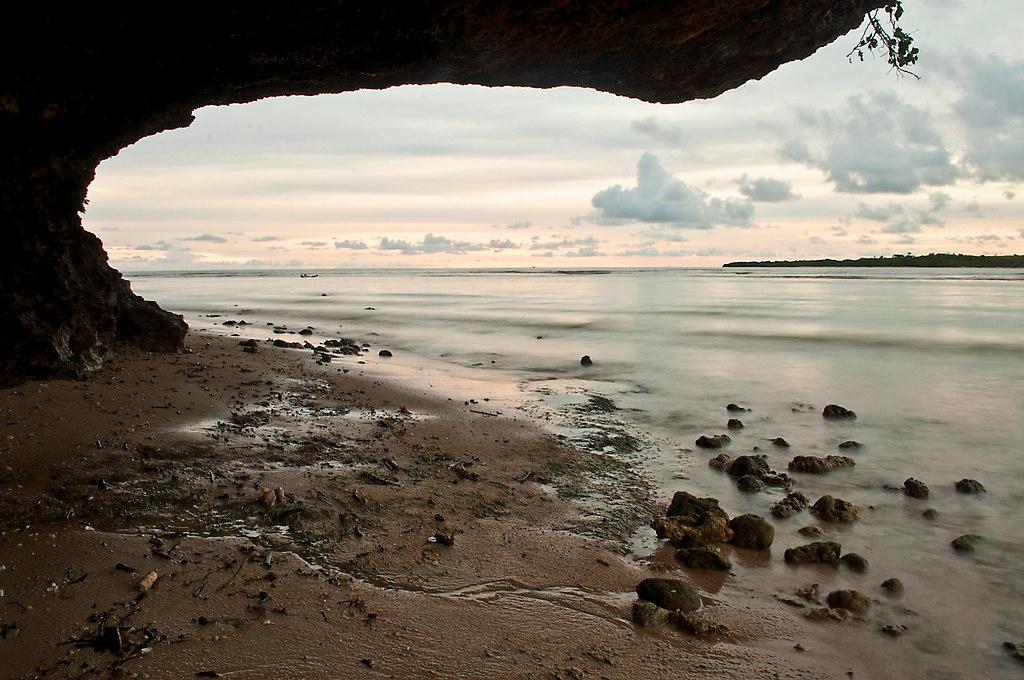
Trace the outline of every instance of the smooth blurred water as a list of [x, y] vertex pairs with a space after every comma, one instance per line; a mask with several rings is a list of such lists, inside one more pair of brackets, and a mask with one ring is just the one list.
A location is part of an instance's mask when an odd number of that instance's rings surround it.
[[[135, 291], [185, 315], [192, 325], [217, 327], [225, 317], [252, 322], [246, 333], [271, 337], [266, 322], [316, 328], [318, 337], [341, 335], [390, 347], [399, 362], [409, 354], [486, 379], [514, 380], [536, 398], [538, 384], [557, 409], [559, 388], [610, 395], [623, 410], [614, 416], [662, 443], [651, 449], [643, 467], [665, 498], [679, 488], [717, 497], [731, 514], [754, 512], [764, 515], [781, 493], [741, 494], [725, 476], [706, 467], [710, 453], [685, 451], [698, 435], [725, 432], [726, 404], [734, 401], [752, 409], [728, 451], [735, 456], [759, 446], [779, 471], [794, 454], [827, 455], [848, 438], [864, 443], [855, 468], [824, 476], [796, 475], [799, 489], [812, 499], [829, 492], [862, 506], [861, 521], [831, 530], [845, 550], [864, 554], [873, 566], [866, 577], [842, 571], [808, 574], [782, 565], [782, 549], [807, 541], [794, 530], [814, 520], [805, 514], [777, 524], [775, 559], [765, 562], [740, 559], [736, 584], [722, 586], [723, 596], [759, 586], [784, 593], [812, 578], [824, 589], [855, 587], [875, 595], [882, 579], [896, 575], [908, 584], [904, 603], [916, 616], [880, 605], [875, 616], [908, 621], [915, 630], [891, 654], [917, 654], [938, 677], [958, 677], [965, 666], [998, 674], [1007, 670], [999, 642], [1024, 638], [1024, 569], [1020, 562], [1024, 536], [1024, 270], [806, 269], [603, 270], [586, 272], [414, 270], [320, 271], [318, 278], [299, 278], [297, 272], [238, 272], [130, 275]], [[933, 491], [926, 502], [884, 488], [912, 476], [924, 480]], [[965, 532], [987, 537], [973, 558], [953, 553], [948, 541]], [[819, 410], [829, 402], [855, 409], [859, 419], [848, 424], [823, 421]], [[979, 497], [956, 494], [952, 482], [965, 477], [980, 479], [990, 492]], [[783, 435], [793, 448], [774, 450], [767, 440]], [[929, 523], [919, 515], [928, 506], [940, 510], [939, 520]], [[595, 365], [584, 370], [578, 360], [588, 353]]]

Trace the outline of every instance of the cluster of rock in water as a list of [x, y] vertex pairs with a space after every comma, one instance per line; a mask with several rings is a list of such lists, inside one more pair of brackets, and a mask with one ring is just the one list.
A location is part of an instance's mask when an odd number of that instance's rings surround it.
[[[676, 547], [676, 558], [689, 569], [732, 570], [732, 562], [719, 546], [725, 544], [752, 550], [768, 550], [774, 541], [775, 529], [769, 521], [757, 514], [745, 514], [731, 519], [715, 498], [701, 498], [680, 490], [675, 494], [664, 516], [651, 523], [658, 536]], [[806, 509], [819, 520], [830, 523], [849, 523], [858, 519], [861, 510], [857, 505], [831, 495], [823, 495], [812, 504], [804, 494], [793, 490], [794, 480], [786, 473], [771, 469], [766, 455], [759, 453], [733, 457], [723, 452], [710, 459], [709, 466], [729, 474], [741, 491], [755, 493], [769, 486], [784, 488], [789, 493], [770, 507], [769, 512], [777, 519], [790, 518]], [[641, 626], [668, 621], [697, 634], [716, 635], [724, 631], [704, 628], [689, 614], [700, 607], [700, 597], [694, 589], [681, 579], [647, 579], [637, 587], [638, 600], [633, 607], [634, 620]], [[784, 561], [790, 565], [812, 564], [842, 566], [856, 573], [866, 573], [869, 568], [868, 559], [856, 553], [843, 553], [840, 543], [828, 540], [816, 540], [784, 551]], [[808, 619], [842, 621], [862, 618], [872, 605], [872, 597], [855, 590], [841, 589], [828, 593], [825, 599], [827, 606], [811, 609]], [[795, 455], [787, 466], [790, 472], [820, 474], [855, 466], [854, 458], [842, 455], [814, 456]], [[728, 434], [702, 435], [694, 442], [702, 449], [720, 449], [732, 443]], [[928, 497], [929, 489], [923, 482], [909, 477], [901, 489], [909, 497], [923, 499]], [[969, 534], [955, 538], [950, 544], [956, 551], [973, 552], [983, 537]], [[821, 412], [824, 418], [834, 420], [855, 420], [856, 413], [838, 405], [829, 405]], [[962, 479], [953, 485], [958, 492], [968, 494], [982, 493], [986, 490], [978, 480]], [[880, 590], [895, 598], [903, 593], [903, 583], [890, 577], [880, 584]], [[810, 602], [820, 602], [816, 584], [798, 590], [797, 595]], [[891, 624], [880, 628], [883, 633], [896, 637], [909, 630], [906, 626]], [[811, 538], [819, 537], [823, 532], [818, 526], [803, 526], [798, 533]], [[843, 451], [857, 451], [863, 445], [851, 440], [838, 445]], [[743, 429], [743, 422], [736, 417], [728, 419], [727, 428], [733, 431]], [[791, 447], [783, 437], [770, 440], [775, 447], [785, 449]], [[733, 415], [750, 410], [730, 403], [726, 409]], [[930, 508], [922, 514], [927, 518], [937, 517], [937, 512]]]
[[[360, 344], [348, 338], [333, 338], [325, 340], [321, 345], [315, 345], [307, 340], [300, 342], [278, 338], [265, 341], [274, 347], [279, 348], [312, 350], [314, 358], [318, 364], [327, 364], [332, 362], [335, 355], [361, 356], [363, 352], [369, 351], [370, 345], [366, 343]], [[312, 336], [316, 329], [312, 326], [308, 326], [296, 332], [289, 330], [287, 326], [267, 322], [267, 326], [271, 326], [274, 334], [297, 334], [301, 336]], [[261, 343], [254, 339], [249, 339], [238, 342], [246, 353], [258, 353], [258, 349]], [[230, 327], [243, 327], [253, 325], [243, 320], [227, 320], [221, 324]], [[377, 355], [383, 358], [392, 357], [392, 351], [382, 348]]]

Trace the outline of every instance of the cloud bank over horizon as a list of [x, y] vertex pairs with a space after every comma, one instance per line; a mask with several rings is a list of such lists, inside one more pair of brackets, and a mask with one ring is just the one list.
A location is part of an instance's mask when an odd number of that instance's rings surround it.
[[1024, 46], [1015, 33], [1024, 9], [1011, 0], [991, 0], [984, 9], [940, 0], [918, 0], [905, 16], [921, 49], [920, 80], [894, 77], [882, 60], [848, 64], [852, 34], [804, 59], [711, 100], [659, 106], [574, 87], [543, 90], [442, 85], [263, 100], [252, 104], [200, 109], [192, 126], [146, 139], [102, 163], [90, 191], [84, 225], [102, 238], [114, 266], [132, 269], [412, 266], [584, 266], [679, 266], [714, 266], [733, 259], [851, 257], [908, 252], [1024, 253], [1024, 89]]

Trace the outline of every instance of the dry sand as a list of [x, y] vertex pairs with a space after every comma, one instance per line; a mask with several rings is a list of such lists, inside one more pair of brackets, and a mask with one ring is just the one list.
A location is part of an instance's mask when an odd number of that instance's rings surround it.
[[634, 587], [643, 577], [675, 571], [671, 563], [624, 560], [621, 546], [568, 532], [581, 521], [572, 504], [555, 493], [560, 478], [588, 468], [592, 454], [568, 446], [522, 418], [481, 416], [464, 403], [417, 393], [341, 370], [357, 366], [358, 357], [341, 357], [322, 367], [307, 352], [262, 346], [245, 354], [236, 339], [192, 333], [187, 354], [122, 356], [86, 381], [29, 382], [0, 394], [0, 674], [7, 677], [293, 678], [390, 677], [473, 678], [838, 677], [847, 669], [826, 653], [808, 656], [792, 649], [803, 633], [779, 607], [726, 606], [709, 596], [698, 617], [729, 626], [725, 639], [699, 640], [671, 628], [639, 629], [629, 621]]

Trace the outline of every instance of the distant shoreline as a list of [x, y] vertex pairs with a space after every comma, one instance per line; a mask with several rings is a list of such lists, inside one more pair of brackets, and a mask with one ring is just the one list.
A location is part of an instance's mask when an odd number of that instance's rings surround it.
[[839, 260], [833, 259], [773, 261], [740, 261], [723, 264], [723, 268], [750, 267], [898, 267], [967, 268], [1024, 268], [1024, 255], [1006, 255], [998, 256], [951, 254], [930, 254], [917, 256], [907, 255]]

